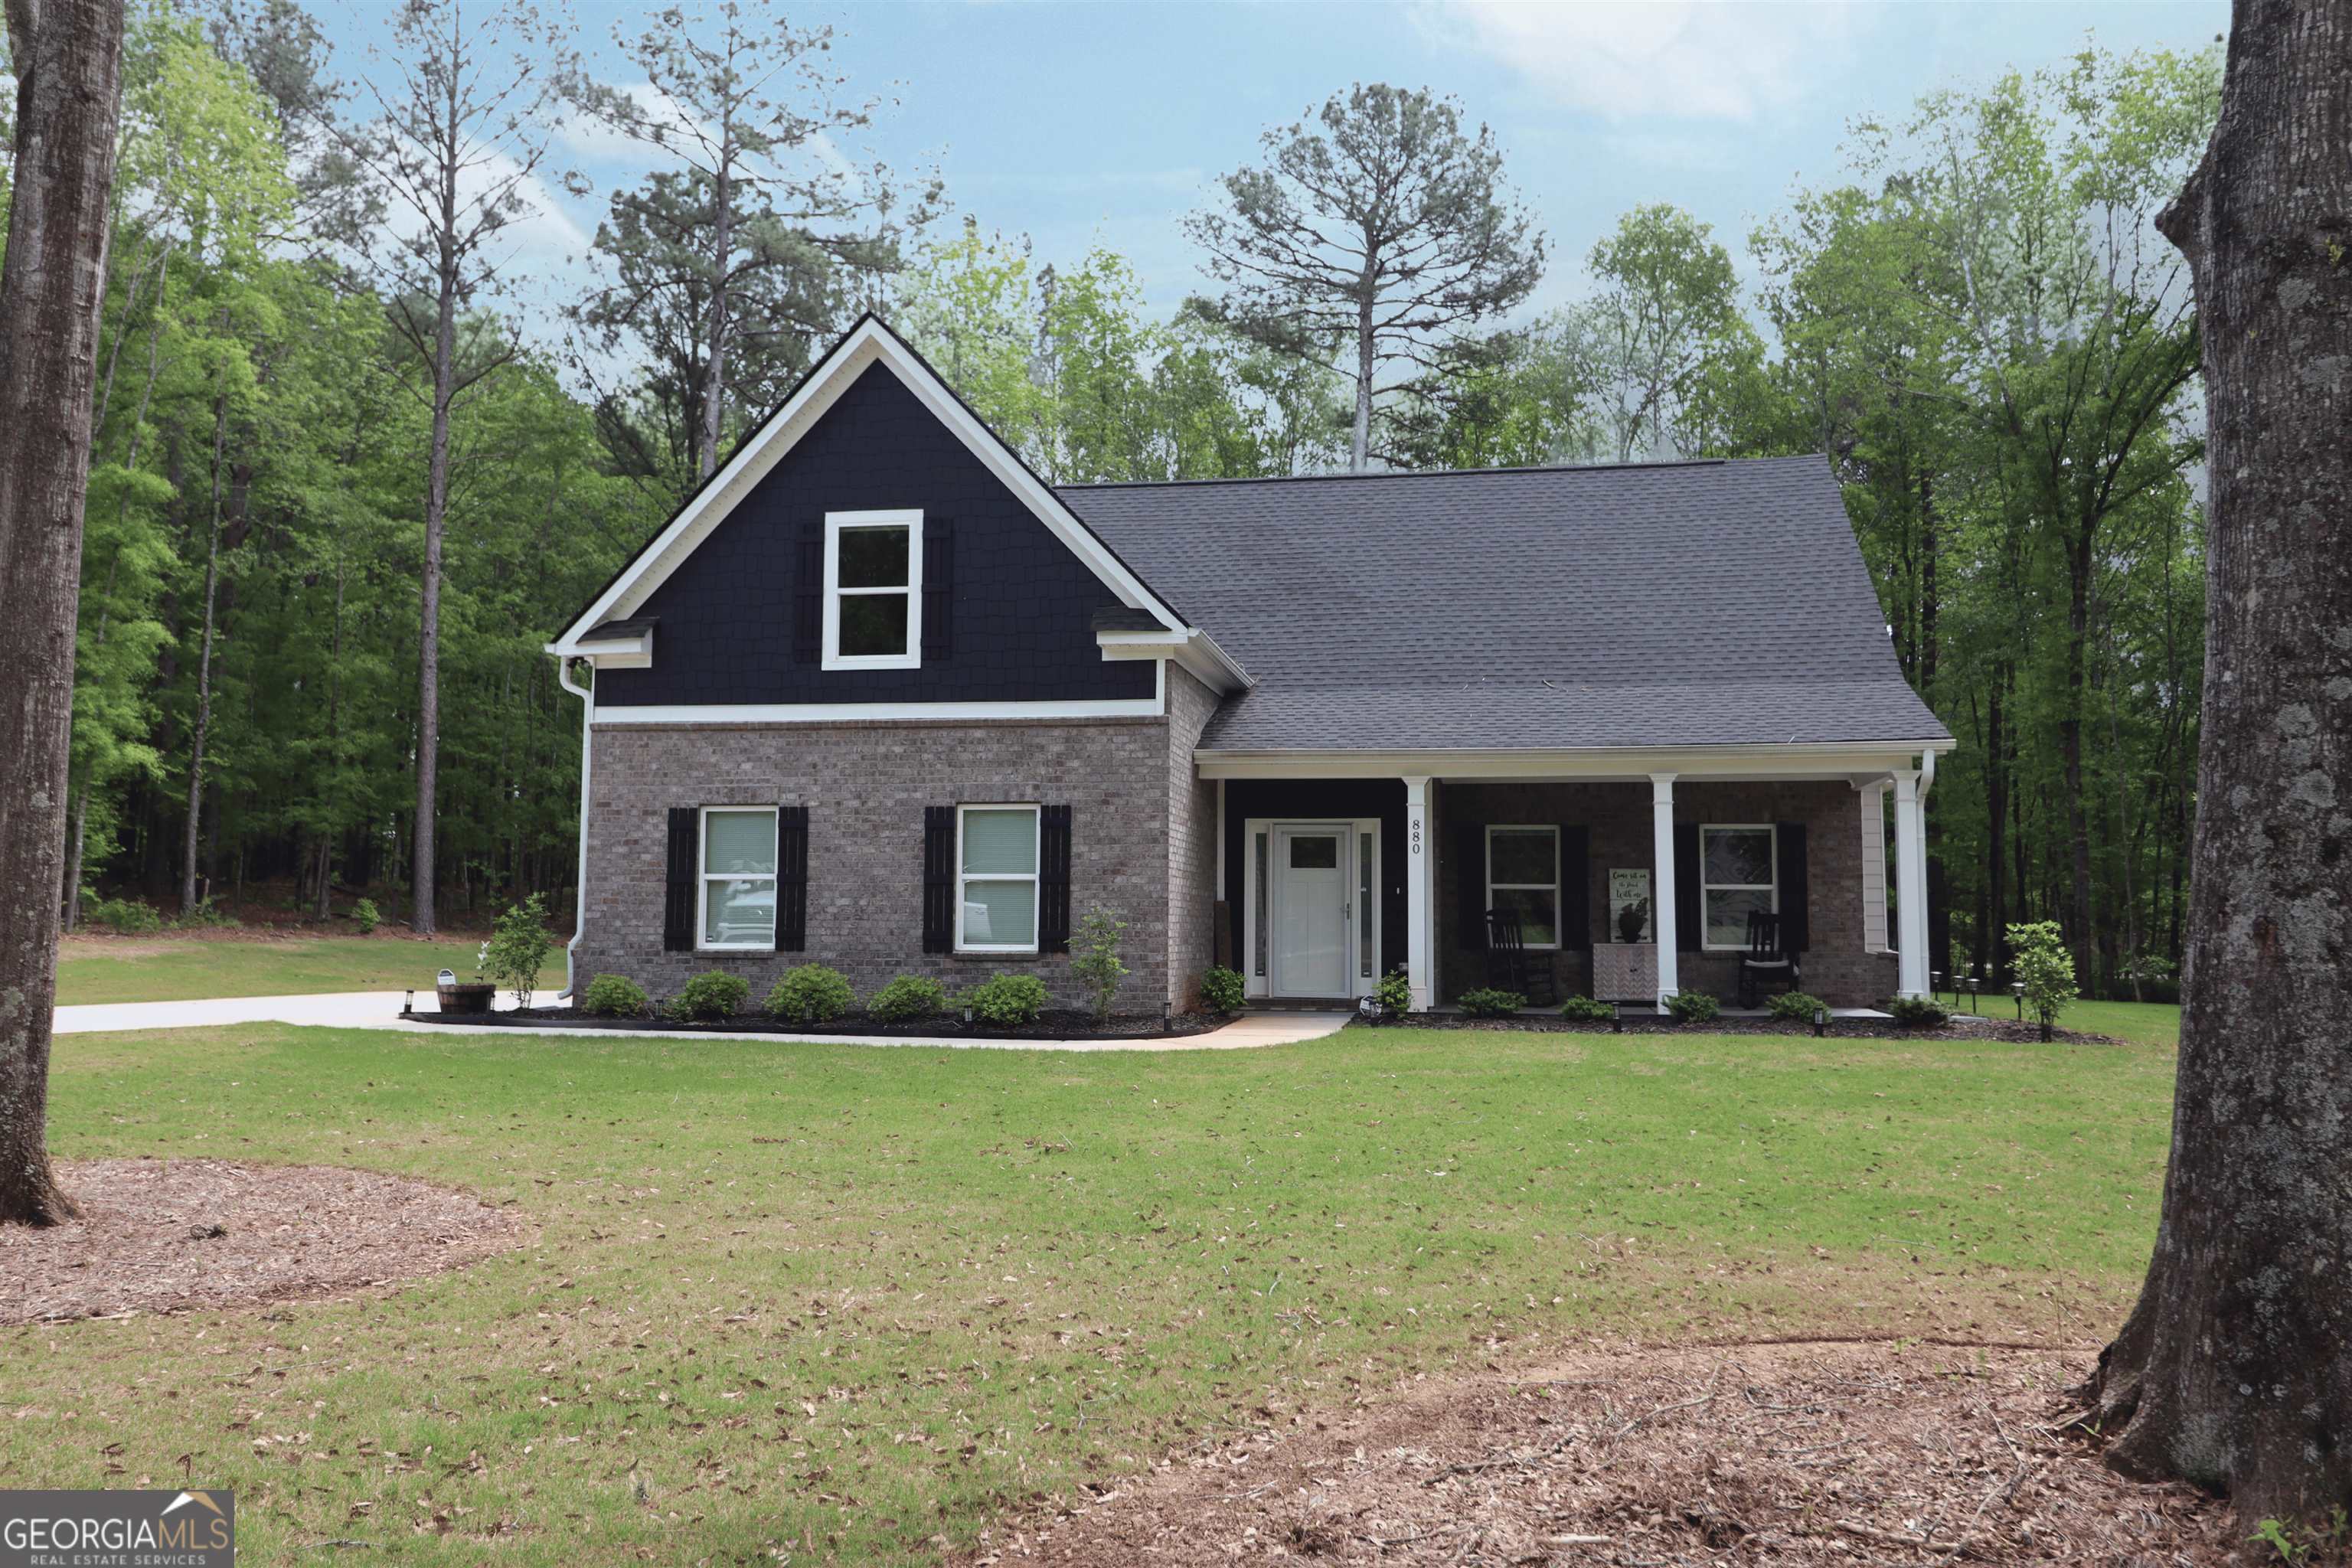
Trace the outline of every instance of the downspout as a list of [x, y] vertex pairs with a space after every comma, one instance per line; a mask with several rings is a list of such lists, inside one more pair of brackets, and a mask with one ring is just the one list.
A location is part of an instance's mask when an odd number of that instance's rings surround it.
[[572, 675], [572, 661], [563, 656], [557, 655], [559, 685], [583, 701], [583, 737], [580, 782], [580, 811], [574, 936], [566, 945], [566, 995], [577, 1001], [576, 949], [584, 933], [585, 924], [592, 731], [595, 706], [593, 687], [575, 684]]

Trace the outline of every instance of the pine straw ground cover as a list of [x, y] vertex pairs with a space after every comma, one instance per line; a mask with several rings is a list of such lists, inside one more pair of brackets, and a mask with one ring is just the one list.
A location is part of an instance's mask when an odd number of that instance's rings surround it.
[[1654, 1344], [1852, 1332], [2063, 1345], [2075, 1363], [2126, 1308], [2149, 1247], [2168, 1119], [2169, 1047], [1489, 1034], [1351, 1028], [1324, 1040], [1263, 1051], [1094, 1055], [617, 1037], [453, 1037], [256, 1026], [58, 1042], [53, 1141], [69, 1158], [194, 1157], [383, 1171], [470, 1191], [530, 1226], [526, 1246], [388, 1291], [348, 1299], [0, 1328], [0, 1487], [210, 1483], [237, 1489], [243, 1563], [932, 1563], [1205, 1441], [1326, 1417], [1412, 1377], [1514, 1376], [1557, 1365], [1599, 1335]]

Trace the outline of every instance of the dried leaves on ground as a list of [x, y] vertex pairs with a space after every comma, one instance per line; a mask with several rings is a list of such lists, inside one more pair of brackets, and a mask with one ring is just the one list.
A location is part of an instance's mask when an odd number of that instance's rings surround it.
[[1237, 1561], [1639, 1568], [1729, 1563], [1934, 1565], [2046, 1563], [2184, 1568], [2256, 1560], [2220, 1505], [2185, 1488], [2138, 1486], [2105, 1469], [2068, 1419], [2064, 1388], [2079, 1380], [2090, 1352], [1921, 1345], [1806, 1343], [1696, 1350], [1597, 1351], [1530, 1377], [1423, 1384], [1328, 1418], [1276, 1426], [1184, 1454], [1050, 1516], [996, 1526], [973, 1558], [976, 1564], [1228, 1564]]
[[59, 1162], [59, 1182], [82, 1209], [75, 1223], [46, 1229], [0, 1227], [0, 1323], [232, 1306], [340, 1294], [465, 1265], [522, 1244], [529, 1231], [522, 1215], [451, 1188], [382, 1173], [322, 1166], [271, 1166], [213, 1160], [111, 1159]]

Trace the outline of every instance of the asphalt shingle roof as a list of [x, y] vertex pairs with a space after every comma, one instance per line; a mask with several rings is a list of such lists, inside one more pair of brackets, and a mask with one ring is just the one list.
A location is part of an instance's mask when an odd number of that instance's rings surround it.
[[1814, 457], [1715, 462], [1060, 488], [1061, 499], [1156, 589], [1182, 605], [1258, 682], [1224, 703], [1202, 741], [1204, 749], [1525, 749], [1944, 740], [1948, 733], [1901, 676], [1878, 604], [1826, 460]]

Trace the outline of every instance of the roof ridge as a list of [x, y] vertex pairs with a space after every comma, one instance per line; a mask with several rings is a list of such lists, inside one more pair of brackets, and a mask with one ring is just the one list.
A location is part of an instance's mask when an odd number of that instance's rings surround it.
[[1602, 473], [1638, 469], [1665, 469], [1785, 462], [1822, 458], [1823, 453], [1802, 453], [1738, 458], [1710, 458], [1612, 462], [1499, 466], [1486, 468], [1201, 478], [1181, 479], [1086, 481], [1054, 484], [1055, 490], [1098, 490], [1117, 489], [1163, 489], [1192, 486], [1278, 484], [1334, 480], [1433, 479], [1519, 474], [1571, 473]]

